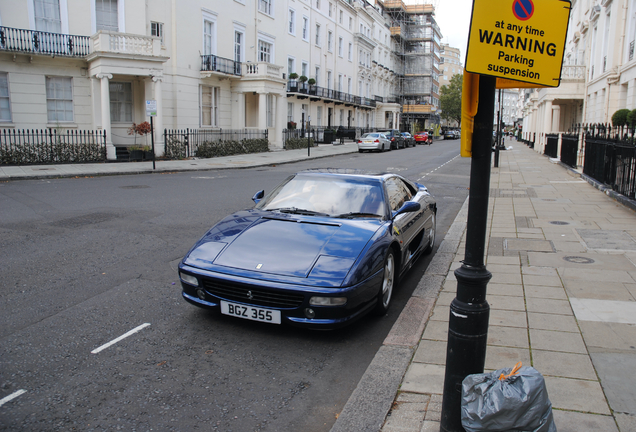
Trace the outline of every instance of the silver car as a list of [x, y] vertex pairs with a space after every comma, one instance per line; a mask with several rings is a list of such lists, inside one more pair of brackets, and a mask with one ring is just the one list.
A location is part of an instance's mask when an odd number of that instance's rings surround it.
[[384, 134], [375, 132], [373, 133], [367, 133], [362, 136], [358, 141], [358, 149], [361, 154], [364, 151], [377, 151], [381, 152], [387, 150], [391, 151], [391, 143], [389, 139]]

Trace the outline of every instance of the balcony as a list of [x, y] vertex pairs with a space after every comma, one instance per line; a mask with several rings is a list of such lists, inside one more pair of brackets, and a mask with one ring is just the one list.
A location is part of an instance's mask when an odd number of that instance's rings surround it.
[[287, 93], [298, 93], [298, 98], [304, 98], [311, 97], [316, 99], [314, 100], [326, 100], [327, 103], [331, 102], [342, 103], [349, 105], [355, 105], [363, 107], [373, 108], [376, 107], [376, 100], [371, 99], [364, 97], [357, 96], [344, 92], [313, 85], [308, 85], [304, 83], [298, 83], [291, 79], [287, 84]]
[[91, 36], [92, 50], [92, 55], [102, 55], [115, 54], [124, 56], [129, 55], [152, 57], [161, 57], [161, 41], [159, 37], [105, 31], [101, 30]]
[[277, 79], [282, 80], [282, 76], [283, 66], [279, 66], [271, 63], [263, 62], [253, 63], [247, 62], [249, 63], [242, 63], [243, 77], [248, 78], [259, 79]]
[[216, 72], [238, 76], [241, 76], [242, 72], [242, 67], [241, 63], [214, 55], [201, 55], [201, 72]]
[[71, 35], [5, 27], [0, 27], [0, 51], [4, 51], [43, 55], [70, 57], [85, 57], [90, 54], [89, 36], [83, 36]]

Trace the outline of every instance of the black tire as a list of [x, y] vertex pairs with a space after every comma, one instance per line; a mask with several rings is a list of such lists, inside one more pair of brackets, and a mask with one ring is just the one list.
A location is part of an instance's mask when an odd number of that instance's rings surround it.
[[363, 150], [359, 150], [359, 153], [363, 153]]
[[385, 316], [389, 308], [392, 296], [393, 290], [396, 284], [396, 262], [393, 250], [390, 248], [384, 262], [384, 268], [382, 286], [377, 298], [377, 303], [374, 312], [376, 316]]
[[436, 234], [436, 213], [433, 213], [432, 218], [432, 226], [430, 230], [429, 231], [429, 237], [428, 244], [425, 250], [424, 249], [424, 254], [430, 254], [432, 251], [434, 246]]

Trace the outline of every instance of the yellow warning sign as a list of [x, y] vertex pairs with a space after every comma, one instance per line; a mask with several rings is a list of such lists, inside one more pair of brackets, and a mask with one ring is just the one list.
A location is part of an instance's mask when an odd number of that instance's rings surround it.
[[560, 78], [571, 4], [565, 0], [474, 0], [468, 44], [465, 69], [469, 72], [551, 87], [558, 87]]

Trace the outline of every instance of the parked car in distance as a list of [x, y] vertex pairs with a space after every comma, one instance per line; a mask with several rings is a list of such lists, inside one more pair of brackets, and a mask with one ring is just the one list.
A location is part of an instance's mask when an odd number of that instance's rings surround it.
[[358, 146], [358, 151], [361, 153], [366, 150], [367, 151], [377, 151], [381, 152], [387, 150], [391, 150], [391, 142], [385, 135], [380, 133], [375, 132], [373, 133], [367, 133], [362, 136], [357, 142]]
[[447, 140], [452, 140], [456, 139], [456, 135], [455, 135], [454, 131], [450, 130], [446, 130], [444, 134], [444, 139]]
[[405, 141], [405, 146], [407, 147], [411, 147], [409, 146], [415, 147], [416, 143], [414, 137], [408, 132], [402, 132], [402, 135]]
[[378, 132], [385, 135], [391, 142], [391, 149], [396, 149], [405, 148], [405, 142], [403, 137], [400, 132], [401, 131], [395, 130], [383, 130]]
[[255, 207], [232, 214], [214, 225], [188, 252], [178, 266], [183, 298], [191, 304], [237, 318], [273, 324], [286, 324], [315, 329], [331, 329], [344, 326], [371, 312], [381, 317], [386, 314], [399, 280], [414, 264], [421, 254], [431, 252], [435, 241], [437, 207], [435, 199], [424, 186], [393, 173], [367, 173], [344, 169], [306, 170], [290, 176], [266, 196], [263, 189], [254, 195]]
[[416, 133], [414, 136], [416, 143], [427, 144], [428, 138], [428, 132], [424, 131], [423, 131]]

